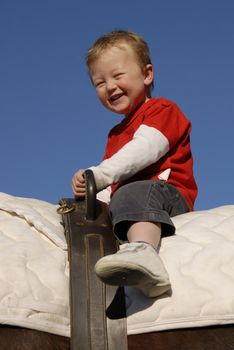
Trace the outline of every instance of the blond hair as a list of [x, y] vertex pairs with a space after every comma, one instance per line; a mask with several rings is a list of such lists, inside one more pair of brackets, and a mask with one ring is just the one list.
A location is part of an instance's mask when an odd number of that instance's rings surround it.
[[[108, 33], [102, 36], [95, 41], [93, 45], [88, 51], [86, 57], [86, 63], [89, 70], [94, 62], [98, 59], [103, 52], [109, 48], [114, 47], [120, 47], [124, 43], [129, 45], [132, 49], [135, 54], [138, 63], [141, 69], [143, 70], [147, 64], [152, 64], [151, 61], [149, 49], [148, 45], [142, 37], [135, 33], [125, 30], [116, 30]], [[151, 88], [154, 84], [152, 81]]]

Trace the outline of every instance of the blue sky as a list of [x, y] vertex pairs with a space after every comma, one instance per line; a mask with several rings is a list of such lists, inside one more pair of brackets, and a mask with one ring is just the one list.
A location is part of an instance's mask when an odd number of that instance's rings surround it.
[[152, 59], [155, 66], [156, 78], [154, 97], [164, 96], [176, 102], [193, 124], [191, 139], [194, 159], [194, 170], [199, 189], [199, 194], [196, 204], [196, 210], [206, 209], [228, 204], [234, 204], [234, 159], [233, 155], [234, 111], [234, 2], [225, 0], [219, 1], [159, 0], [138, 1], [134, 0], [102, 1], [21, 0], [0, 0], [0, 114], [1, 118], [0, 139], [1, 158], [0, 191], [19, 196], [39, 198], [56, 204], [61, 196], [72, 197], [70, 182], [75, 170], [98, 164], [102, 158], [109, 129], [121, 120], [121, 116], [113, 114], [102, 107], [89, 80], [84, 61], [86, 51], [97, 37], [114, 29], [124, 28], [137, 32], [143, 36], [150, 46]]

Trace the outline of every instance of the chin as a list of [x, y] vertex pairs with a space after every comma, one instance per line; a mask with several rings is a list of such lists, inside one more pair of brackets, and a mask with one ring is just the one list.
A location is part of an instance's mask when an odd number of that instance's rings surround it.
[[117, 108], [110, 106], [106, 107], [113, 112], [119, 114], [125, 115], [130, 113], [129, 110], [129, 108], [118, 108], [117, 106]]

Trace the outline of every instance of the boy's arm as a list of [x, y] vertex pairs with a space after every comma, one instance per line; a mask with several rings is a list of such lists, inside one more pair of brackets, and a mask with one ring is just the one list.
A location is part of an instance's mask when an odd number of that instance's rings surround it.
[[97, 193], [97, 199], [108, 204], [110, 203], [111, 195], [111, 186], [108, 186], [108, 187], [104, 189]]
[[[85, 197], [86, 193], [86, 188], [84, 174], [85, 170], [83, 169], [78, 170], [73, 176], [72, 181], [72, 189], [75, 196], [80, 197], [80, 198]], [[108, 204], [109, 204], [111, 197], [111, 186], [108, 186], [108, 187], [104, 189], [97, 193], [97, 199]]]
[[99, 191], [113, 184], [127, 179], [146, 167], [156, 162], [169, 151], [169, 141], [160, 131], [155, 128], [142, 124], [137, 130], [134, 135], [132, 140], [126, 144], [115, 154], [102, 162], [97, 166], [89, 168], [93, 171], [96, 183], [97, 189]]

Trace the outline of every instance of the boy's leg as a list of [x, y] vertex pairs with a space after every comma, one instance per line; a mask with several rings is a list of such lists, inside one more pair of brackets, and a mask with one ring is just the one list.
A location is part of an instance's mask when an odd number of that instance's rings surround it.
[[131, 242], [143, 241], [147, 243], [152, 245], [155, 249], [157, 249], [159, 245], [161, 237], [161, 224], [159, 223], [145, 222], [137, 222], [132, 224], [128, 230], [127, 235], [128, 240], [131, 244]]
[[153, 181], [145, 181], [129, 184], [119, 189], [112, 199], [110, 210], [114, 226], [114, 230], [119, 239], [129, 243], [122, 244], [120, 251], [112, 255], [106, 256], [98, 261], [95, 267], [95, 271], [102, 281], [108, 284], [118, 285], [133, 286], [141, 289], [144, 294], [149, 297], [155, 297], [167, 291], [170, 287], [169, 277], [161, 259], [158, 255], [156, 250], [159, 244], [161, 235], [161, 224], [157, 219], [165, 224], [170, 223], [173, 225], [170, 221], [168, 213], [163, 212], [162, 207], [164, 206], [163, 199]]
[[164, 183], [160, 181], [152, 181], [140, 181], [128, 184], [118, 189], [112, 198], [110, 206], [110, 212], [114, 227], [114, 231], [119, 239], [126, 242], [127, 240], [131, 243], [122, 244], [121, 249], [115, 254], [104, 257], [98, 261], [95, 267], [95, 271], [102, 281], [108, 284], [118, 285], [133, 286], [139, 288], [147, 297], [155, 297], [169, 290], [170, 286], [169, 277], [162, 261], [156, 251], [159, 243], [162, 229], [162, 235], [174, 233], [175, 229], [169, 215], [177, 215], [189, 211], [187, 204], [175, 187]]

